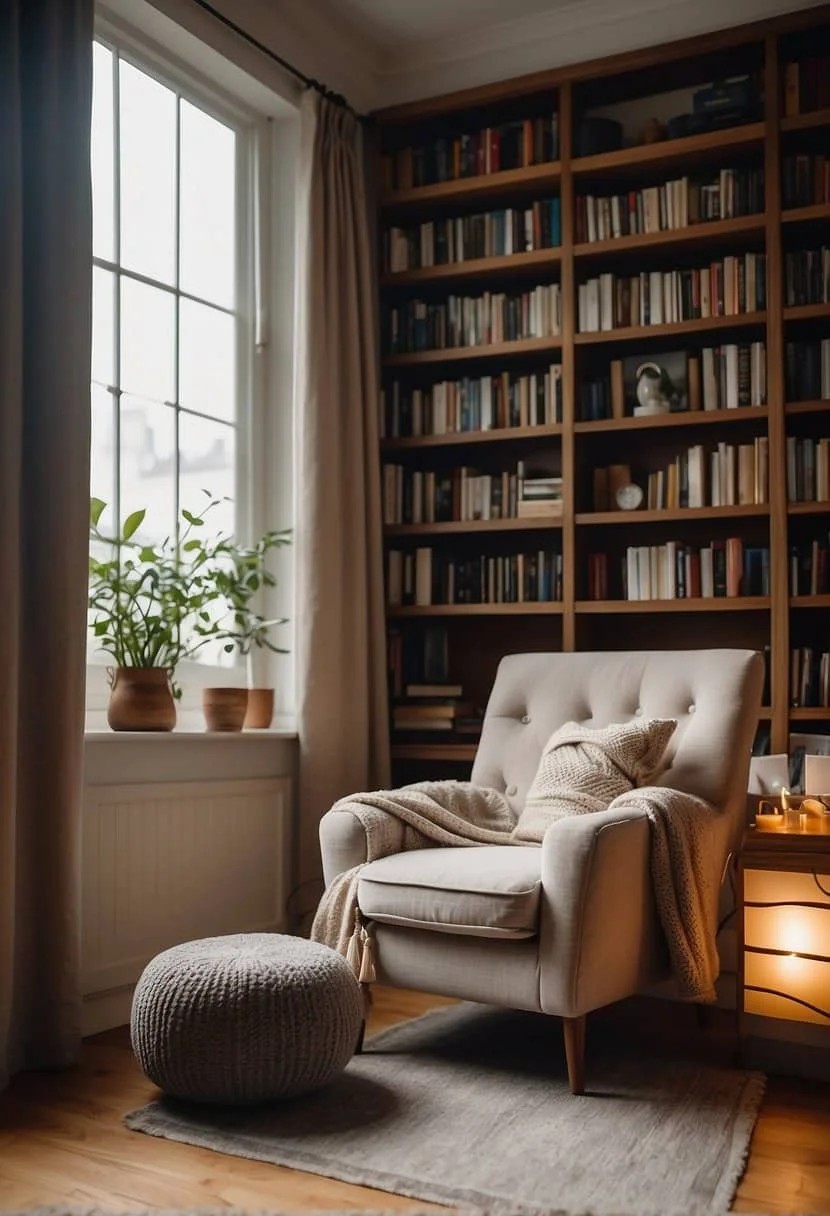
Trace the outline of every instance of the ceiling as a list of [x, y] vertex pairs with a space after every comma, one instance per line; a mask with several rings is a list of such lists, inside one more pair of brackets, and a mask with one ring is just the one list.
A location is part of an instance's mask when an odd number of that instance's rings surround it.
[[340, 0], [340, 13], [366, 37], [385, 49], [399, 50], [411, 45], [449, 36], [461, 37], [484, 26], [493, 26], [557, 10], [578, 8], [586, 0]]

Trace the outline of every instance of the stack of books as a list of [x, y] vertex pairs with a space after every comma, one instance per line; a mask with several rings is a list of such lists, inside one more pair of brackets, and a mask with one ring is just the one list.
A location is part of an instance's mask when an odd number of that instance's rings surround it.
[[787, 397], [790, 401], [813, 400], [830, 400], [830, 338], [811, 341], [789, 342], [785, 343], [785, 372]]
[[823, 246], [819, 249], [790, 251], [785, 254], [785, 302], [788, 307], [830, 302], [830, 248]]
[[392, 725], [394, 733], [407, 735], [439, 732], [451, 734], [479, 736], [481, 731], [482, 716], [469, 701], [463, 700], [463, 690], [461, 684], [444, 684], [406, 685], [405, 698], [392, 705]]
[[677, 456], [667, 468], [651, 473], [648, 478], [646, 504], [649, 509], [696, 508], [730, 506], [741, 504], [764, 504], [769, 501], [768, 438], [764, 436], [755, 439], [753, 443], [736, 445], [722, 442], [714, 450], [706, 450], [703, 445], [695, 445]]
[[783, 207], [788, 208], [798, 208], [830, 202], [830, 158], [824, 153], [804, 154], [785, 156], [783, 163]]
[[385, 437], [412, 437], [517, 427], [552, 425], [562, 422], [562, 364], [553, 364], [547, 370], [518, 376], [505, 371], [498, 375], [437, 382], [422, 388], [395, 379], [387, 389], [381, 390], [381, 415]]
[[383, 318], [384, 349], [391, 354], [496, 344], [507, 341], [557, 336], [561, 333], [561, 293], [559, 284], [545, 284], [521, 293], [486, 293], [471, 297], [449, 296], [446, 301], [435, 303], [415, 299], [386, 309]]
[[729, 598], [769, 595], [769, 550], [765, 548], [746, 548], [740, 537], [714, 541], [708, 546], [698, 548], [678, 542], [669, 542], [663, 545], [629, 547], [626, 551], [623, 573], [624, 596], [628, 601], [647, 600], [668, 600], [702, 598]]
[[563, 481], [561, 477], [543, 473], [535, 474], [525, 474], [523, 462], [520, 462], [520, 473], [518, 488], [517, 517], [527, 519], [558, 519], [562, 517], [563, 503]]
[[789, 502], [823, 502], [830, 501], [830, 439], [801, 438], [789, 436], [786, 443], [787, 469], [787, 493]]
[[792, 548], [790, 555], [790, 596], [815, 595], [822, 595], [830, 593], [830, 544], [825, 540], [815, 540]]
[[766, 305], [766, 263], [764, 254], [749, 253], [739, 256], [729, 256], [706, 267], [686, 270], [642, 272], [629, 278], [606, 273], [580, 284], [578, 291], [579, 333], [609, 331], [620, 327], [659, 325], [700, 318], [737, 315], [764, 309]]
[[456, 559], [425, 546], [410, 553], [391, 549], [387, 556], [387, 596], [389, 606], [523, 603], [560, 601], [562, 596], [562, 553], [546, 550], [507, 556], [482, 555], [467, 559]]
[[526, 477], [524, 462], [519, 461], [515, 470], [493, 475], [465, 466], [444, 472], [414, 470], [405, 465], [385, 464], [383, 471], [383, 512], [385, 525], [424, 524], [452, 521], [491, 520], [562, 515], [562, 478], [545, 475]]
[[528, 118], [463, 133], [455, 137], [441, 137], [419, 146], [403, 148], [381, 157], [381, 182], [385, 190], [404, 189], [467, 177], [483, 175], [555, 161], [559, 155], [559, 124], [558, 113], [542, 117]]
[[797, 61], [787, 62], [784, 67], [784, 111], [786, 116], [795, 116], [799, 114], [830, 107], [830, 56], [826, 55], [819, 57], [812, 57]]
[[432, 220], [409, 227], [391, 227], [383, 234], [383, 270], [394, 273], [497, 256], [504, 256], [558, 246], [561, 242], [560, 202], [558, 198], [536, 201], [528, 208], [499, 210], [478, 214]]
[[761, 213], [764, 208], [764, 177], [762, 168], [724, 169], [708, 179], [696, 180], [685, 176], [659, 185], [608, 196], [581, 195], [576, 198], [576, 239], [579, 244], [682, 228], [695, 223]]
[[790, 679], [791, 701], [793, 707], [830, 707], [830, 651], [819, 652], [810, 647], [801, 647], [791, 649]]

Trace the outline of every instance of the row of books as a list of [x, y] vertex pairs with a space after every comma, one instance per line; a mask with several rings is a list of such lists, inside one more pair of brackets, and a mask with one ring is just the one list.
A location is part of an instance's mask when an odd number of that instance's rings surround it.
[[[671, 464], [648, 475], [643, 505], [651, 510], [729, 506], [739, 504], [763, 504], [768, 502], [769, 486], [768, 438], [759, 436], [753, 443], [735, 445], [722, 442], [715, 449], [708, 451], [701, 445], [695, 445], [678, 455]], [[616, 508], [615, 489], [631, 480], [629, 465], [614, 465], [594, 470], [594, 509], [598, 512]]]
[[384, 437], [411, 437], [519, 427], [553, 425], [562, 421], [562, 364], [553, 364], [546, 371], [519, 376], [505, 372], [498, 375], [437, 382], [422, 388], [394, 380], [388, 389], [381, 389], [381, 418]]
[[766, 305], [766, 267], [764, 254], [749, 253], [739, 256], [730, 256], [701, 268], [682, 270], [645, 272], [629, 277], [620, 277], [608, 272], [579, 285], [578, 292], [578, 332], [609, 331], [620, 327], [658, 325], [700, 318], [737, 315], [764, 309]]
[[[677, 391], [677, 400], [672, 407], [675, 412], [704, 410], [709, 411], [766, 404], [766, 353], [763, 341], [744, 344], [729, 343], [714, 347], [705, 347], [696, 352], [679, 352], [661, 356], [661, 366], [672, 365], [673, 382]], [[621, 419], [631, 413], [636, 397], [636, 373], [644, 358], [639, 355], [610, 361], [608, 376], [582, 381], [579, 388], [579, 416], [581, 420], [592, 421], [613, 418]]]
[[830, 107], [830, 55], [821, 56], [786, 62], [784, 66], [784, 112], [786, 116], [795, 116], [799, 114]]
[[830, 707], [830, 652], [826, 651], [819, 652], [811, 647], [800, 647], [791, 649], [790, 676], [790, 686], [791, 702], [793, 707]]
[[482, 555], [470, 558], [454, 558], [427, 546], [411, 551], [389, 550], [387, 557], [387, 598], [390, 606], [409, 605], [419, 606], [488, 603], [527, 603], [560, 601], [562, 597], [562, 557], [560, 552], [545, 550], [502, 556]]
[[523, 461], [518, 461], [515, 472], [489, 474], [465, 466], [446, 472], [415, 470], [396, 464], [385, 464], [383, 470], [383, 519], [385, 525], [416, 524], [458, 521], [493, 520], [511, 518], [534, 518], [562, 515], [562, 478], [545, 473], [528, 474]]
[[784, 208], [797, 208], [830, 202], [830, 158], [824, 153], [804, 153], [785, 157], [783, 162], [782, 181], [782, 198]]
[[607, 196], [577, 195], [575, 210], [575, 233], [577, 242], [591, 242], [676, 229], [700, 222], [760, 213], [764, 208], [764, 177], [762, 168], [724, 169], [709, 179], [698, 180], [685, 176], [658, 185]]
[[391, 712], [392, 728], [395, 735], [410, 736], [439, 732], [467, 736], [480, 736], [483, 714], [469, 701], [463, 699], [463, 690], [457, 695], [423, 695], [417, 692], [394, 704]]
[[559, 197], [534, 202], [531, 206], [521, 209], [505, 209], [470, 215], [432, 220], [408, 227], [391, 227], [384, 232], [382, 248], [383, 270], [393, 273], [496, 256], [505, 256], [558, 246], [561, 242], [561, 222]]
[[396, 626], [389, 626], [387, 636], [387, 662], [390, 696], [394, 698], [429, 696], [462, 696], [464, 690], [450, 682], [449, 642], [447, 625], [425, 622], [414, 628], [403, 630]]
[[769, 594], [769, 548], [745, 547], [741, 538], [726, 538], [702, 547], [692, 546], [677, 542], [651, 546], [635, 546], [627, 548], [623, 568], [624, 598], [629, 601], [711, 598], [735, 598], [743, 596], [763, 596]]
[[404, 189], [473, 176], [483, 175], [555, 161], [559, 155], [559, 116], [555, 113], [547, 116], [522, 119], [463, 133], [455, 137], [441, 137], [419, 146], [405, 147], [381, 157], [381, 183], [386, 190]]
[[818, 439], [789, 436], [786, 443], [787, 473], [787, 493], [789, 502], [823, 502], [830, 501], [830, 439], [824, 438]]
[[785, 302], [787, 306], [798, 306], [810, 304], [830, 302], [830, 248], [823, 246], [819, 249], [791, 251], [787, 252], [784, 259], [785, 281]]
[[790, 554], [790, 596], [830, 594], [830, 545], [827, 540], [814, 539], [809, 542], [792, 548]]
[[558, 283], [541, 285], [521, 293], [484, 293], [479, 296], [466, 297], [451, 295], [446, 300], [435, 303], [416, 299], [385, 309], [383, 328], [385, 349], [389, 354], [487, 345], [516, 340], [557, 336], [561, 333], [561, 289]]
[[791, 401], [810, 400], [830, 400], [830, 338], [810, 341], [786, 342], [785, 347], [785, 374], [787, 398]]

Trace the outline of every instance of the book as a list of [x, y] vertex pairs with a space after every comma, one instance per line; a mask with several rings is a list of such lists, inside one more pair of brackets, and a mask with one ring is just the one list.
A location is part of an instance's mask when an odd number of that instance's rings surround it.
[[460, 684], [446, 683], [436, 683], [432, 684], [406, 684], [406, 697], [411, 698], [454, 698], [463, 696], [463, 689]]
[[414, 299], [393, 305], [386, 304], [380, 312], [384, 351], [393, 354], [492, 345], [528, 338], [558, 336], [561, 332], [561, 291], [559, 283], [543, 284], [521, 293], [485, 292], [478, 296], [451, 296], [439, 302]]

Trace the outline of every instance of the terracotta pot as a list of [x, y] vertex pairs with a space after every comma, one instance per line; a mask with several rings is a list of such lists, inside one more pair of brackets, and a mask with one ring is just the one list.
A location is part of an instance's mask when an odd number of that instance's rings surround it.
[[247, 712], [244, 722], [245, 729], [265, 729], [270, 727], [273, 718], [274, 708], [274, 690], [270, 688], [254, 688], [248, 690]]
[[244, 688], [221, 687], [204, 689], [202, 695], [203, 709], [208, 731], [230, 732], [241, 731], [246, 713], [248, 698], [248, 690]]
[[171, 672], [166, 668], [141, 668], [117, 667], [109, 671], [111, 692], [107, 716], [110, 727], [115, 731], [172, 731], [176, 724], [176, 710], [170, 682]]

